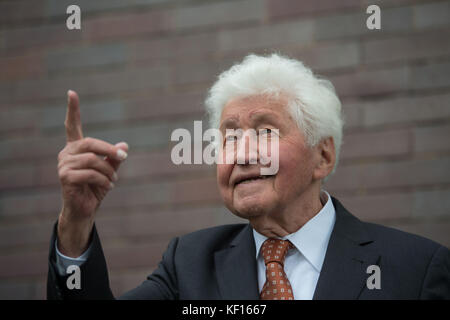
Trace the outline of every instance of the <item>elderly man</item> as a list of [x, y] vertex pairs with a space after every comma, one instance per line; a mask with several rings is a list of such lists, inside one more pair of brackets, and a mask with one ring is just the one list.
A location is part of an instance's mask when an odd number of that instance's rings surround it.
[[[450, 255], [448, 249], [427, 239], [377, 225], [362, 222], [347, 211], [340, 202], [322, 189], [322, 183], [335, 169], [342, 140], [341, 104], [330, 82], [317, 77], [299, 61], [274, 54], [266, 57], [251, 55], [222, 74], [209, 92], [206, 104], [211, 126], [220, 130], [224, 139], [217, 144], [220, 154], [232, 149], [233, 160], [217, 163], [217, 182], [224, 204], [234, 214], [248, 220], [249, 224], [224, 225], [177, 237], [171, 241], [157, 269], [138, 287], [122, 295], [121, 299], [267, 299], [271, 300], [314, 299], [419, 299], [450, 298]], [[83, 138], [76, 92], [69, 91], [66, 125], [67, 145], [59, 154], [59, 175], [62, 187], [63, 205], [50, 244], [48, 286], [48, 299], [112, 299], [106, 263], [94, 222], [95, 212], [117, 178], [116, 170], [127, 156], [128, 148], [126, 142], [114, 145], [92, 138]], [[254, 130], [277, 144], [278, 170], [268, 175], [261, 175], [262, 164], [258, 147], [249, 149], [247, 135], [229, 135], [237, 129]], [[71, 265], [79, 265], [80, 287], [70, 287], [66, 270]]]

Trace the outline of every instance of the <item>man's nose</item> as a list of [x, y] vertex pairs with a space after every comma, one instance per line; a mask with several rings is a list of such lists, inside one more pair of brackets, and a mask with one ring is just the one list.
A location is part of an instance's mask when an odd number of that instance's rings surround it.
[[257, 164], [258, 160], [258, 141], [255, 131], [247, 130], [238, 141], [237, 146], [237, 153], [236, 158], [237, 164], [245, 165], [250, 164]]

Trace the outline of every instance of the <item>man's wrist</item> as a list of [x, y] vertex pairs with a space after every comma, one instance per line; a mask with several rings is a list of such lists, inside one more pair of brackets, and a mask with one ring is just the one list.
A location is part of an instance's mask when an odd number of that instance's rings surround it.
[[84, 253], [89, 247], [90, 237], [94, 222], [93, 219], [89, 219], [76, 221], [68, 221], [66, 217], [63, 213], [60, 213], [58, 220], [57, 233], [57, 248], [63, 255], [74, 258], [78, 257]]

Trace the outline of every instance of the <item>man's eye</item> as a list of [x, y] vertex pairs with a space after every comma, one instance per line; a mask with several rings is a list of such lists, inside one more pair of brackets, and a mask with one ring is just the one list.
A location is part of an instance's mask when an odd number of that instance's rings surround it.
[[269, 136], [272, 132], [273, 131], [269, 128], [265, 128], [265, 129], [260, 130], [260, 134], [269, 134]]
[[226, 136], [225, 139], [226, 142], [232, 142], [236, 141], [237, 137], [235, 136], [229, 135], [231, 136]]

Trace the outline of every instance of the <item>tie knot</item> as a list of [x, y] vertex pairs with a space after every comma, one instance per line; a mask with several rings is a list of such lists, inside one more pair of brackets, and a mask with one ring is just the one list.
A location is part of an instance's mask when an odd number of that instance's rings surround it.
[[285, 257], [289, 249], [294, 247], [289, 240], [272, 239], [268, 239], [262, 244], [261, 251], [266, 265], [271, 262], [277, 262], [284, 266]]

